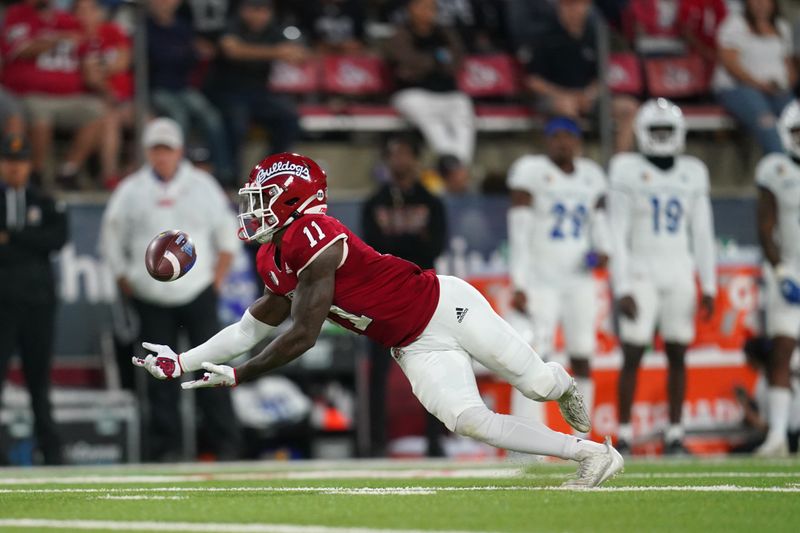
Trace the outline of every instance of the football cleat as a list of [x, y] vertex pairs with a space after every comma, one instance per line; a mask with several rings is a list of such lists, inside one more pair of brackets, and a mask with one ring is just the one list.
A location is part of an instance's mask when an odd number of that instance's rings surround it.
[[686, 448], [681, 440], [673, 440], [664, 444], [664, 455], [676, 457], [688, 457], [692, 455], [692, 454], [688, 448]]
[[788, 443], [786, 438], [782, 438], [780, 439], [768, 439], [757, 448], [754, 452], [754, 456], [765, 458], [784, 458], [789, 456], [789, 452]]
[[567, 391], [557, 400], [559, 405], [560, 411], [563, 417], [572, 428], [581, 433], [588, 433], [591, 429], [591, 424], [589, 414], [582, 395], [578, 390], [574, 379], [572, 379], [571, 384]]
[[616, 449], [611, 446], [611, 441], [610, 437], [606, 437], [604, 443], [604, 450], [591, 452], [593, 451], [578, 452], [586, 455], [578, 460], [579, 462], [578, 470], [575, 477], [562, 484], [562, 487], [578, 489], [590, 488], [598, 486], [622, 471], [624, 466], [624, 459]]

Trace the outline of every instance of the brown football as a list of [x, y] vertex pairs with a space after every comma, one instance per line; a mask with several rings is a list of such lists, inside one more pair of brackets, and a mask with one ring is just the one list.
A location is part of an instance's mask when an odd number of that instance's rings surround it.
[[184, 232], [177, 230], [169, 230], [155, 236], [148, 246], [145, 253], [145, 265], [150, 276], [159, 281], [173, 281], [185, 275], [194, 265], [197, 257], [194, 245], [190, 237]]

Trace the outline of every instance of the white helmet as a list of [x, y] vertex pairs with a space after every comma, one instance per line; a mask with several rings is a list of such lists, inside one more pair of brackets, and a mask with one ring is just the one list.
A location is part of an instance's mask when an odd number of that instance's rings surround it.
[[635, 121], [635, 133], [639, 150], [642, 154], [652, 156], [674, 156], [682, 153], [685, 147], [686, 123], [681, 108], [664, 98], [650, 100], [643, 104], [638, 111]]
[[783, 146], [786, 152], [790, 155], [794, 157], [800, 158], [800, 101], [794, 100], [786, 106], [781, 114], [778, 124], [778, 129]]

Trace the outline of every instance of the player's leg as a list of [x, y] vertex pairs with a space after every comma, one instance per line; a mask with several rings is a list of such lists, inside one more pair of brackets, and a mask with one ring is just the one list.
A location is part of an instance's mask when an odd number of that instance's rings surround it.
[[562, 306], [560, 291], [548, 284], [540, 283], [531, 286], [526, 293], [527, 297], [527, 308], [531, 329], [533, 333], [533, 340], [532, 344], [537, 354], [546, 359], [552, 358], [555, 351], [555, 337]]
[[[582, 398], [574, 385], [574, 381], [560, 364], [553, 362], [545, 363], [533, 349], [510, 325], [497, 315], [483, 296], [472, 286], [460, 279], [448, 276], [440, 276], [440, 302], [431, 323], [435, 325], [434, 330], [439, 330], [456, 341], [457, 347], [466, 350], [470, 356], [507, 381], [528, 398], [538, 401], [557, 400], [562, 413], [569, 424], [581, 431], [589, 431], [590, 424]], [[456, 307], [465, 311], [456, 313]]]
[[788, 449], [786, 436], [788, 428], [792, 392], [791, 388], [790, 365], [791, 357], [797, 343], [797, 336], [800, 329], [800, 307], [787, 302], [783, 297], [771, 269], [766, 268], [764, 272], [766, 299], [766, 326], [767, 334], [772, 340], [772, 347], [767, 366], [767, 375], [769, 386], [767, 396], [769, 430], [765, 442], [756, 450], [756, 454], [764, 456], [785, 456]]
[[[164, 380], [146, 379], [147, 404], [145, 412], [148, 422], [144, 436], [146, 459], [150, 461], [180, 460], [182, 453], [180, 402], [180, 384], [174, 380]], [[150, 304], [137, 299], [133, 301], [140, 319], [140, 337], [143, 341], [176, 347], [178, 339], [178, 324], [174, 309]]]
[[[19, 317], [17, 316], [15, 306], [7, 305], [0, 305], [0, 407], [2, 407], [3, 387], [7, 373], [10, 360], [17, 347], [17, 334]], [[2, 439], [0, 439], [0, 466], [4, 466], [9, 463], [8, 452]]]
[[17, 309], [22, 319], [19, 323], [18, 335], [22, 369], [26, 384], [31, 397], [31, 405], [34, 416], [34, 427], [38, 448], [42, 452], [45, 464], [56, 465], [63, 463], [61, 443], [53, 417], [50, 399], [50, 373], [52, 360], [55, 306], [53, 302], [37, 305], [25, 306], [21, 309]]
[[[472, 367], [470, 356], [462, 350], [425, 351], [425, 347], [436, 343], [434, 338], [419, 343], [414, 343], [406, 348], [393, 350], [393, 354], [410, 382], [414, 393], [426, 409], [444, 423], [450, 430], [500, 448], [523, 453], [552, 456], [579, 461], [581, 465], [575, 484], [579, 486], [595, 486], [622, 469], [622, 458], [609, 446], [553, 431], [541, 423], [515, 416], [498, 414], [488, 409], [480, 397]], [[437, 336], [443, 340], [442, 346], [446, 346], [452, 338], [444, 332]]]
[[594, 402], [594, 387], [591, 375], [591, 358], [595, 351], [596, 341], [596, 332], [595, 325], [597, 313], [597, 297], [595, 280], [591, 277], [587, 276], [576, 280], [568, 286], [564, 292], [564, 312], [562, 316], [562, 320], [566, 352], [569, 356], [571, 372], [577, 387], [584, 399], [590, 418]]
[[690, 274], [682, 279], [676, 275], [674, 282], [660, 294], [661, 306], [659, 312], [659, 328], [664, 339], [668, 368], [667, 387], [670, 425], [665, 435], [665, 454], [684, 454], [688, 452], [683, 446], [684, 431], [682, 423], [682, 409], [685, 396], [686, 382], [685, 356], [689, 345], [695, 337], [695, 320], [697, 297], [694, 276]]
[[631, 413], [636, 387], [638, 370], [647, 345], [651, 342], [654, 334], [658, 296], [652, 283], [642, 280], [633, 283], [631, 294], [637, 306], [637, 316], [632, 320], [623, 316], [619, 319], [619, 334], [623, 358], [623, 362], [620, 372], [618, 386], [618, 442], [617, 447], [624, 451], [629, 451], [633, 440], [633, 430], [631, 422]]
[[[233, 407], [230, 389], [225, 387], [197, 389], [195, 399], [204, 423], [199, 427], [200, 441], [208, 443], [216, 457], [221, 460], [230, 460], [239, 459], [241, 452], [241, 431]], [[194, 300], [178, 309], [180, 323], [186, 328], [191, 346], [197, 346], [205, 342], [219, 331], [220, 327], [217, 317], [217, 298], [213, 288], [209, 287]]]

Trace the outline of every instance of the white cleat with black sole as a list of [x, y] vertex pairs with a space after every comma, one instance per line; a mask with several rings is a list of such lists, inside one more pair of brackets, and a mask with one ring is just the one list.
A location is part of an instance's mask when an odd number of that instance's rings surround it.
[[624, 462], [623, 458], [617, 450], [611, 446], [611, 441], [610, 437], [606, 437], [603, 450], [591, 451], [586, 450], [578, 453], [584, 455], [578, 458], [579, 465], [576, 477], [562, 484], [562, 488], [585, 489], [596, 487], [621, 472], [624, 466]]
[[591, 430], [591, 424], [589, 414], [583, 397], [578, 389], [574, 379], [572, 379], [571, 385], [565, 393], [557, 400], [559, 405], [560, 411], [563, 417], [568, 424], [578, 432], [586, 434]]

